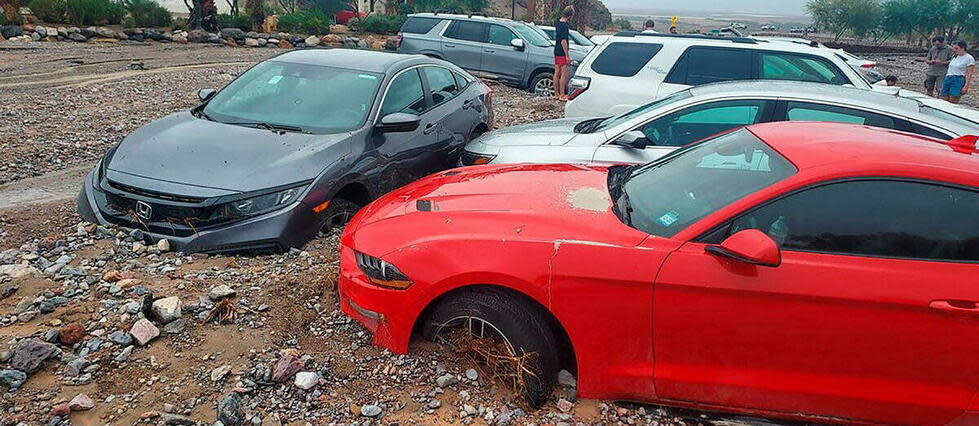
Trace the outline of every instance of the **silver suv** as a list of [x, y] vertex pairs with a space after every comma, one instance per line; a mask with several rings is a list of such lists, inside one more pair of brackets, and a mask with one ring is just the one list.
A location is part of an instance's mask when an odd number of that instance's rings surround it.
[[[543, 95], [553, 95], [554, 43], [536, 30], [521, 22], [500, 18], [471, 15], [432, 13], [410, 14], [399, 34], [399, 51], [403, 53], [421, 54], [449, 61], [481, 77], [490, 78]], [[584, 56], [586, 52], [571, 50], [571, 75]]]

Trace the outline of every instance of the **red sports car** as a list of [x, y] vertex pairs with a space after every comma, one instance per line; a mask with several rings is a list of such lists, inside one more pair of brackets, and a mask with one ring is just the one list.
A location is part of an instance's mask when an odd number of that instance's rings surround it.
[[341, 240], [340, 308], [372, 331], [375, 344], [405, 354], [414, 332], [433, 339], [459, 327], [477, 336], [493, 337], [516, 355], [534, 354], [525, 397], [534, 406], [545, 402], [560, 368], [577, 373], [579, 397], [636, 401], [757, 415], [833, 422], [979, 425], [979, 156], [972, 136], [944, 143], [908, 134], [854, 125], [818, 123], [772, 123], [744, 128], [694, 144], [649, 165], [611, 168], [568, 165], [505, 165], [457, 169], [424, 178], [376, 201], [354, 217]]

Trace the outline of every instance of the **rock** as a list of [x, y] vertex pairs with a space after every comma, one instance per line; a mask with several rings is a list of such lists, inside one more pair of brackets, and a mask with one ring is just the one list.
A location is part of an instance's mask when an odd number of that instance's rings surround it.
[[184, 44], [188, 43], [188, 42], [187, 38], [182, 35], [173, 35], [171, 39], [172, 42], [177, 43]]
[[8, 361], [12, 356], [12, 352], [8, 350], [2, 350], [4, 351], [0, 351], [0, 363], [4, 363]]
[[89, 39], [83, 35], [77, 32], [73, 32], [75, 33], [69, 33], [67, 37], [69, 39], [76, 42], [85, 42]]
[[440, 376], [436, 379], [436, 384], [440, 387], [444, 388], [452, 385], [458, 383], [458, 380], [454, 374], [447, 374]]
[[68, 404], [71, 411], [85, 411], [91, 409], [95, 406], [95, 402], [89, 397], [86, 394], [82, 393], [74, 397]]
[[18, 25], [6, 25], [4, 26], [0, 26], [0, 35], [8, 39], [15, 37], [21, 36], [23, 33], [22, 28]]
[[133, 342], [133, 337], [128, 333], [120, 330], [116, 330], [109, 334], [107, 337], [110, 341], [117, 344], [121, 346], [130, 346]]
[[147, 344], [147, 343], [160, 335], [160, 330], [147, 319], [143, 318], [138, 320], [133, 326], [130, 331], [130, 333], [134, 338], [138, 345], [142, 346]]
[[227, 365], [224, 365], [211, 370], [210, 377], [213, 382], [217, 382], [222, 380], [229, 374], [231, 370], [231, 366]]
[[376, 405], [368, 404], [361, 407], [361, 415], [367, 417], [375, 417], [379, 416], [382, 412], [382, 408]]
[[78, 323], [70, 323], [59, 330], [58, 339], [62, 345], [71, 346], [81, 340], [86, 334], [86, 330], [84, 326]]
[[436, 399], [432, 399], [427, 403], [428, 408], [433, 409], [437, 409], [441, 407], [442, 403], [440, 400]]
[[181, 317], [182, 313], [182, 304], [179, 298], [175, 296], [172, 296], [156, 300], [152, 304], [152, 311], [156, 318], [158, 318], [161, 323], [168, 323]]
[[308, 47], [312, 47], [316, 46], [320, 44], [320, 40], [318, 37], [314, 36], [310, 36], [304, 40], [304, 42]]
[[13, 295], [19, 288], [18, 286], [12, 283], [5, 283], [0, 286], [0, 301], [8, 297]]
[[474, 381], [478, 380], [478, 373], [475, 369], [471, 368], [466, 370], [465, 374], [468, 380]]
[[295, 48], [294, 47], [289, 41], [285, 40], [280, 40], [279, 44], [278, 44], [280, 48], [289, 49]]
[[263, 47], [267, 45], [268, 45], [268, 40], [263, 38], [258, 38], [260, 39], [256, 39], [257, 45], [257, 47]]
[[22, 342], [13, 351], [13, 355], [9, 362], [11, 368], [25, 372], [29, 374], [35, 372], [45, 360], [58, 352], [57, 347], [53, 344], [34, 339], [30, 339]]
[[570, 388], [576, 388], [576, 380], [574, 376], [570, 372], [566, 370], [561, 370], [558, 374], [558, 383], [562, 386]]
[[238, 28], [223, 28], [220, 32], [220, 37], [225, 39], [229, 38], [234, 39], [244, 39], [246, 36], [244, 31]]
[[222, 284], [214, 287], [211, 289], [208, 295], [209, 299], [216, 302], [221, 299], [228, 297], [233, 297], [236, 295], [236, 291], [227, 285]]
[[320, 377], [318, 373], [312, 372], [298, 372], [296, 374], [294, 384], [299, 388], [304, 390], [308, 390], [314, 387], [318, 384]]
[[50, 413], [53, 416], [64, 416], [70, 414], [71, 410], [67, 401], [59, 404], [54, 405]]
[[246, 38], [244, 41], [244, 45], [248, 47], [259, 47], [259, 45], [257, 39], [251, 38]]
[[334, 46], [338, 46], [343, 44], [343, 39], [341, 36], [334, 34], [328, 34], [320, 38], [320, 42], [325, 45]]
[[123, 280], [124, 276], [118, 271], [113, 270], [107, 272], [102, 276], [102, 280], [108, 282], [117, 282]]
[[34, 28], [34, 31], [41, 37], [46, 37], [48, 34], [48, 30], [46, 27], [42, 26], [39, 25]]
[[275, 366], [271, 378], [273, 382], [281, 383], [284, 382], [303, 367], [303, 363], [294, 350], [285, 350]]
[[191, 418], [183, 415], [168, 413], [166, 413], [161, 416], [164, 425], [169, 426], [196, 426], [197, 422]]
[[31, 32], [30, 35], [31, 41], [37, 42], [41, 40], [43, 38], [42, 37], [39, 33], [35, 32]]
[[[162, 252], [168, 252], [171, 248], [169, 240], [165, 239], [160, 239], [156, 244], [157, 249]], [[194, 30], [190, 32], [193, 33], [196, 31], [202, 32], [206, 35], [207, 33], [202, 30]], [[202, 40], [198, 42], [203, 42]], [[203, 40], [206, 41], [206, 38]]]
[[79, 30], [80, 33], [87, 38], [91, 38], [96, 36], [97, 34], [95, 27], [86, 27], [88, 28], [83, 28]]
[[178, 334], [184, 331], [185, 325], [186, 323], [184, 319], [180, 318], [165, 324], [162, 328], [162, 333], [167, 335]]
[[243, 424], [245, 419], [245, 413], [242, 404], [242, 398], [236, 393], [231, 393], [220, 402], [217, 407], [217, 420], [221, 422], [226, 426], [238, 426]]
[[385, 50], [395, 51], [398, 50], [398, 46], [399, 42], [398, 37], [389, 37], [384, 41], [384, 45], [383, 45]]
[[[202, 29], [193, 29], [187, 33], [186, 38], [189, 42], [198, 43], [204, 43], [208, 41], [211, 35]], [[165, 241], [164, 239], [159, 241]]]
[[95, 29], [96, 33], [99, 37], [108, 38], [115, 38], [115, 31], [105, 27], [99, 27]]
[[146, 245], [142, 243], [137, 241], [138, 242], [133, 242], [131, 247], [131, 251], [137, 254], [141, 254], [147, 251], [147, 247]]
[[138, 279], [130, 278], [126, 278], [120, 280], [115, 284], [124, 289], [142, 284], [142, 280]]
[[4, 369], [0, 371], [0, 385], [6, 386], [11, 390], [17, 390], [27, 379], [27, 375], [25, 372], [14, 369]]
[[6, 275], [13, 279], [17, 279], [32, 276], [41, 276], [41, 271], [32, 266], [24, 264], [10, 264], [8, 265], [0, 265], [0, 275]]
[[76, 377], [80, 375], [85, 368], [89, 366], [89, 361], [84, 357], [78, 357], [67, 364], [66, 370], [66, 374], [71, 377]]
[[574, 408], [574, 404], [562, 397], [556, 404], [559, 410], [565, 413], [571, 413]]
[[133, 346], [128, 346], [122, 350], [114, 359], [115, 363], [120, 363], [128, 361], [129, 357], [130, 357], [133, 350]]

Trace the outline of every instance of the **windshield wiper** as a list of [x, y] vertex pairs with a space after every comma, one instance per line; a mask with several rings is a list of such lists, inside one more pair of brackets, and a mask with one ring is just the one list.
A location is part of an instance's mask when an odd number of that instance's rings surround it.
[[302, 127], [262, 122], [225, 122], [222, 124], [236, 125], [256, 128], [280, 132], [285, 132], [308, 133]]

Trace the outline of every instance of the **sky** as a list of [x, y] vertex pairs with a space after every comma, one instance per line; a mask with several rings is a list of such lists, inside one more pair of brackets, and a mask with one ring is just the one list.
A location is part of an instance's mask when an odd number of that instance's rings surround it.
[[685, 0], [681, 2], [660, 0], [602, 0], [612, 12], [623, 9], [640, 10], [663, 10], [717, 12], [736, 12], [750, 14], [805, 15], [806, 0]]

